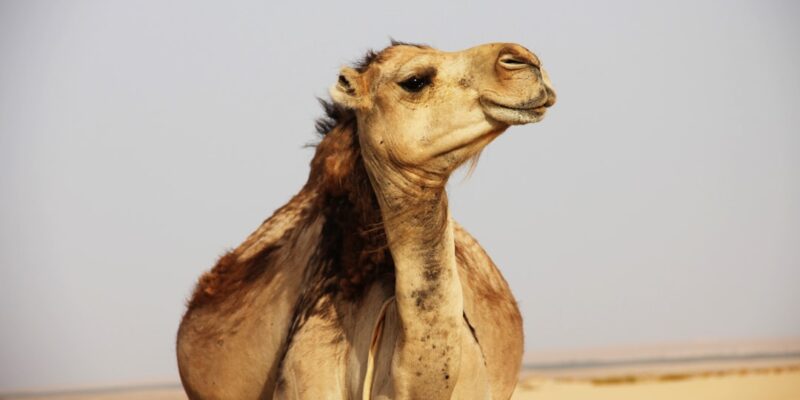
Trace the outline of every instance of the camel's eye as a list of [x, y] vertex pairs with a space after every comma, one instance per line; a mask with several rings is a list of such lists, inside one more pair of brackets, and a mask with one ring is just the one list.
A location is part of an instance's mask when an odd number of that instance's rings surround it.
[[431, 78], [428, 76], [418, 77], [420, 76], [413, 76], [399, 83], [400, 86], [405, 90], [409, 92], [415, 93], [420, 91], [431, 83]]

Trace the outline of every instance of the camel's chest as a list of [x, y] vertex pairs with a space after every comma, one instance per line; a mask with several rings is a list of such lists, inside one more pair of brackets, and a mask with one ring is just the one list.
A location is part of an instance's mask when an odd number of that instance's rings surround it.
[[317, 310], [301, 320], [293, 333], [280, 369], [275, 391], [275, 399], [345, 399], [360, 398], [361, 385], [365, 376], [368, 354], [374, 326], [384, 300], [391, 295], [384, 290], [376, 287], [367, 291], [365, 297], [356, 302], [324, 298], [318, 300]]

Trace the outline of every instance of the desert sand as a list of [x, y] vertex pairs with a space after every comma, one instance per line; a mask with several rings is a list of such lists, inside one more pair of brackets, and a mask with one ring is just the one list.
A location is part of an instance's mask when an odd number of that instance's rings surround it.
[[699, 373], [691, 375], [683, 375], [677, 374], [643, 378], [632, 376], [616, 379], [567, 379], [530, 376], [521, 380], [513, 397], [516, 400], [575, 400], [579, 399], [608, 400], [646, 399], [651, 400], [669, 399], [728, 400], [800, 400], [800, 367], [791, 369], [730, 372], [720, 373]]
[[[631, 399], [668, 400], [800, 400], [800, 338], [793, 339], [727, 343], [722, 342], [612, 348], [526, 354], [523, 371], [512, 400], [626, 400]], [[0, 400], [183, 400], [187, 398], [176, 379], [145, 385], [130, 384], [113, 387], [74, 388], [67, 390], [39, 390], [0, 394]]]
[[[673, 374], [657, 376], [610, 378], [560, 378], [532, 375], [523, 376], [512, 398], [516, 400], [576, 400], [580, 399], [607, 400], [647, 399], [652, 400], [694, 399], [703, 400], [800, 400], [800, 366], [769, 369], [685, 374]], [[156, 388], [124, 388], [106, 391], [101, 390], [43, 395], [25, 395], [3, 396], [2, 399], [55, 400], [171, 400], [186, 399], [179, 386], [169, 385]]]

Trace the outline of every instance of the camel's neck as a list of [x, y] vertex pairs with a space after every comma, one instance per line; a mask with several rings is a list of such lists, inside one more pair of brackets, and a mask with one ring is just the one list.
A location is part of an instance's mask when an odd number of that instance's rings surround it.
[[442, 183], [438, 184], [407, 172], [381, 170], [370, 174], [380, 205], [389, 246], [395, 264], [396, 292], [396, 306], [402, 326], [401, 339], [393, 365], [398, 370], [416, 374], [403, 388], [402, 379], [396, 382], [400, 397], [417, 398], [449, 398], [460, 362], [460, 334], [463, 322], [463, 294], [456, 267], [453, 228], [447, 205], [446, 193]]

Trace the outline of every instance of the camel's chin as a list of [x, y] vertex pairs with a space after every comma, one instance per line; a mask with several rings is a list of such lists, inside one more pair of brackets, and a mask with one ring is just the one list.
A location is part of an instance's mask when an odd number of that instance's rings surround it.
[[538, 122], [543, 119], [548, 107], [543, 106], [532, 108], [517, 108], [507, 107], [500, 104], [488, 101], [482, 101], [484, 112], [493, 119], [505, 124], [512, 125], [518, 125]]

